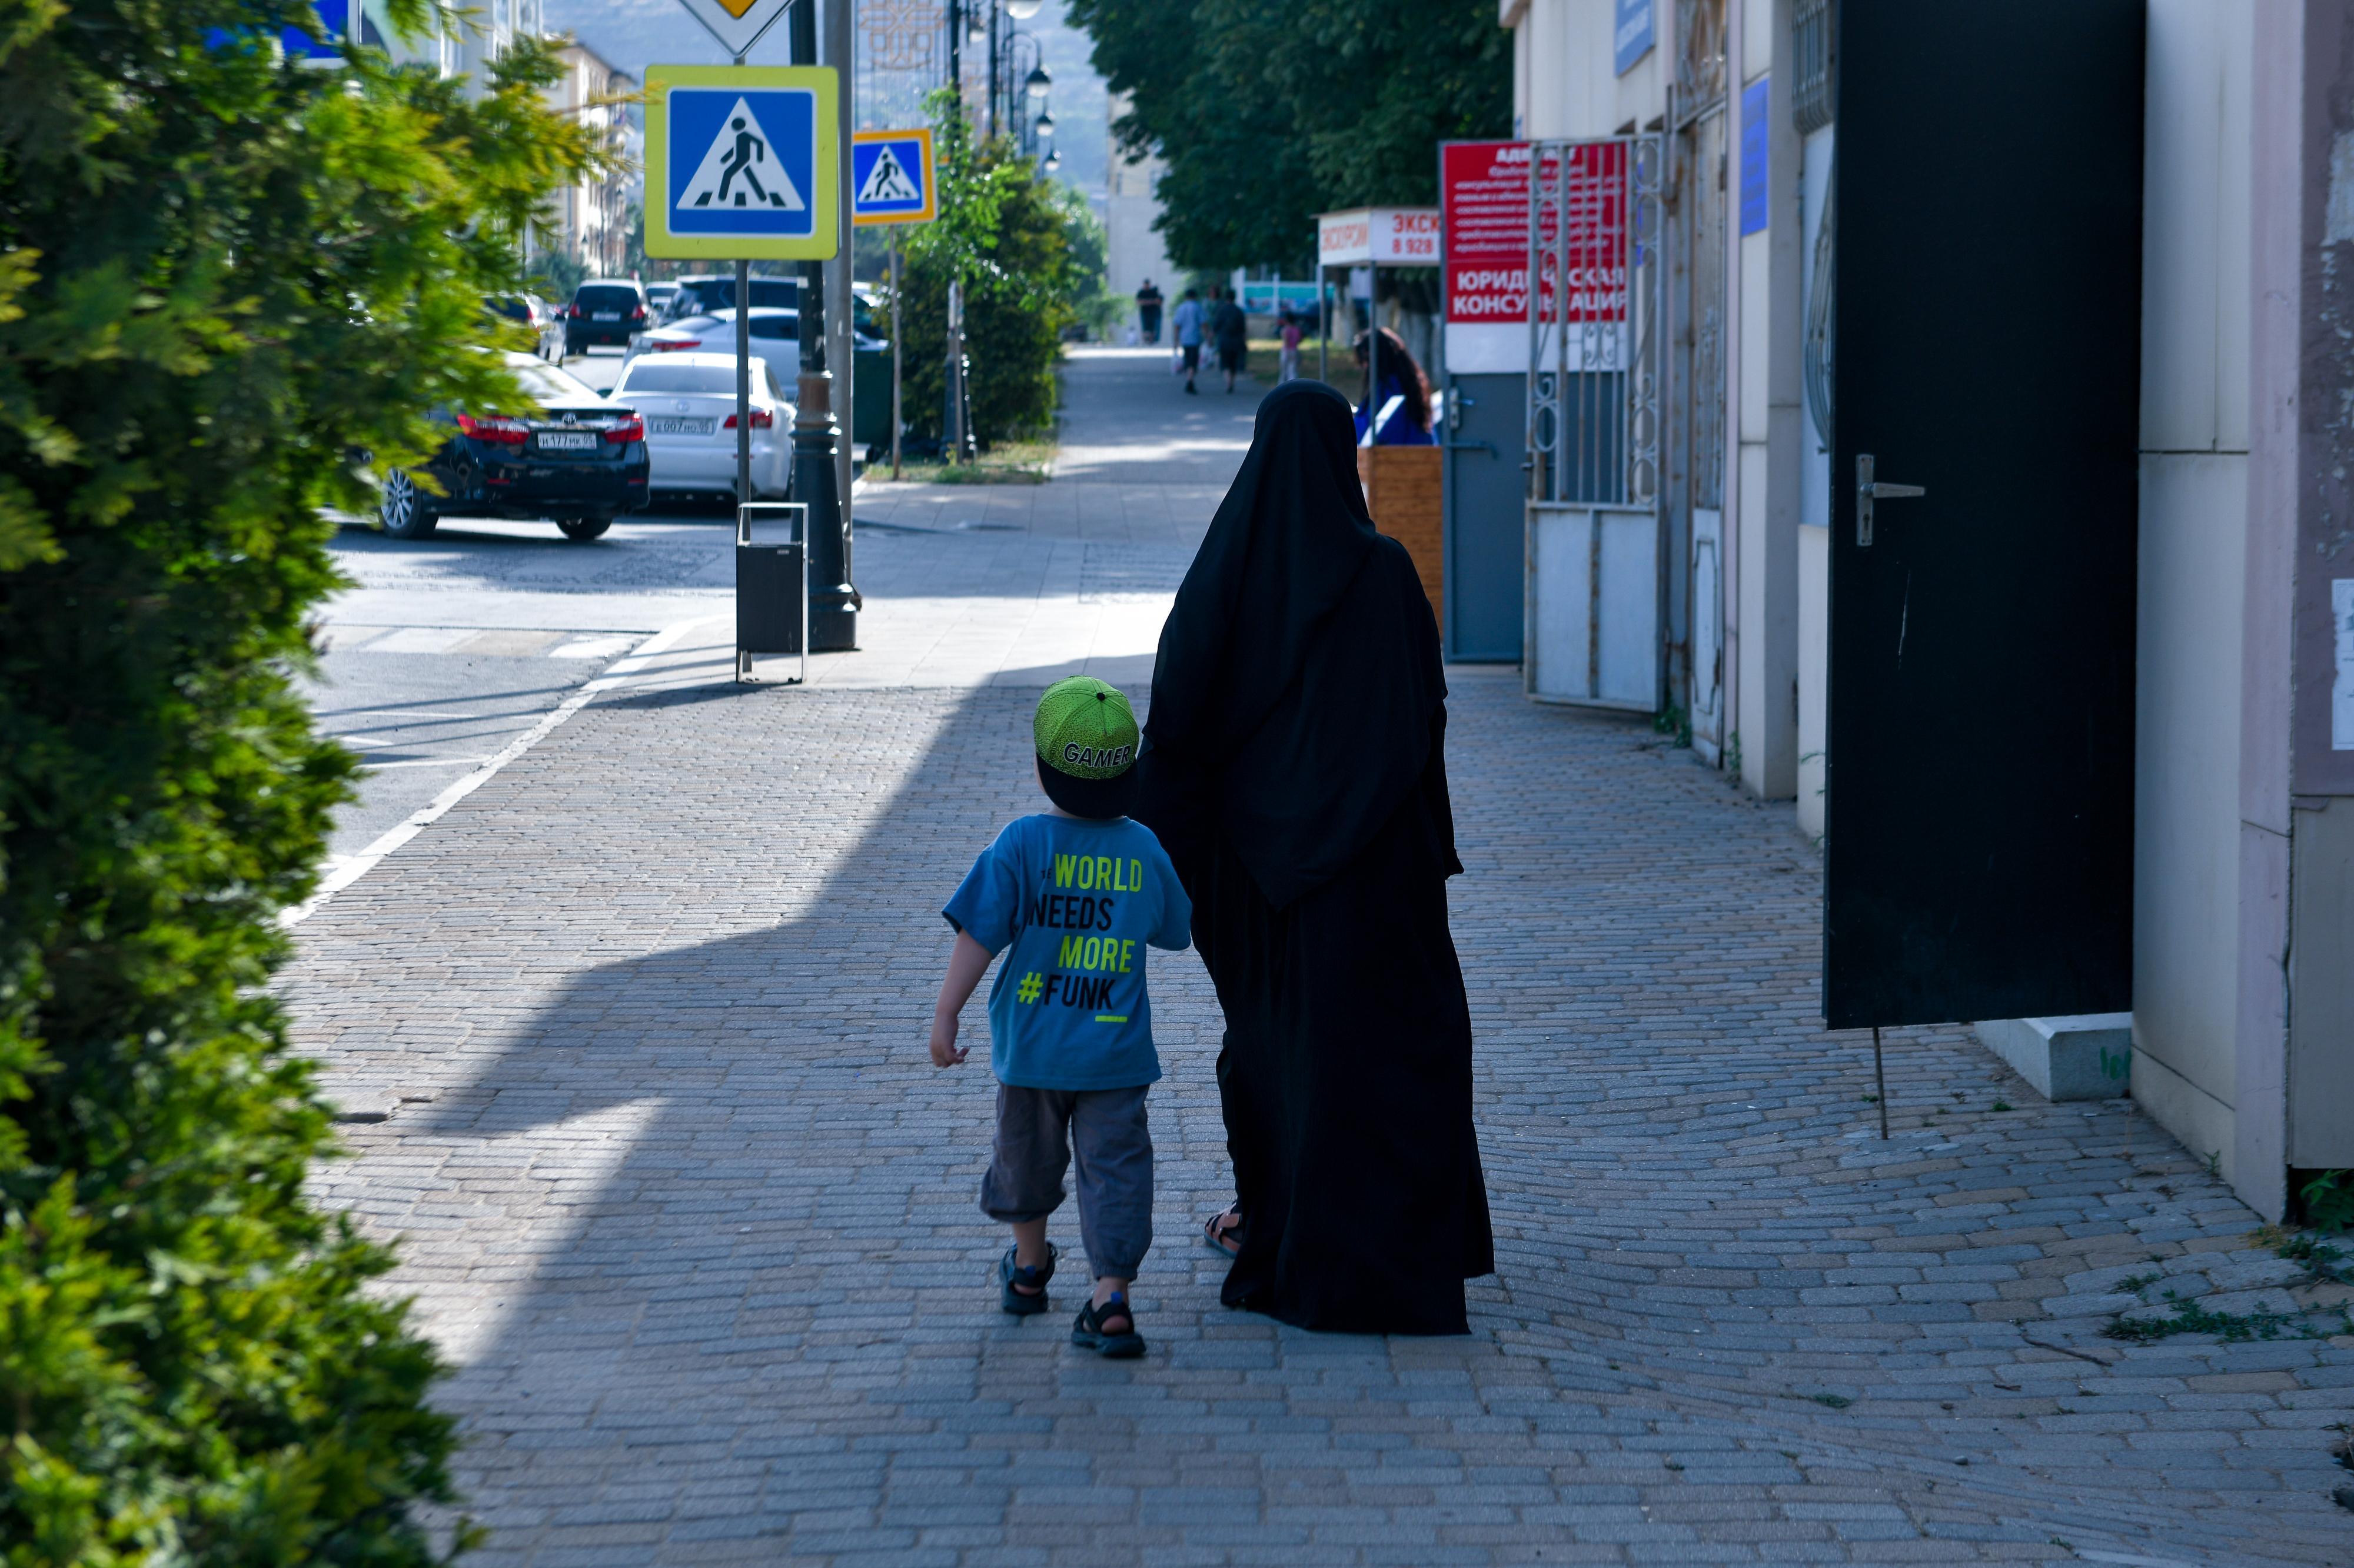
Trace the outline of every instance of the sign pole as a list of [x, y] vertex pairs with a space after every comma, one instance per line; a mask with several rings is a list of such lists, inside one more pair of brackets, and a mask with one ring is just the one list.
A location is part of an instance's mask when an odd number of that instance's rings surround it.
[[748, 308], [749, 261], [739, 259], [735, 262], [735, 365], [737, 444], [737, 488], [740, 503], [754, 500], [750, 472], [750, 448], [751, 442]]
[[[856, 598], [854, 577], [854, 533], [853, 524], [854, 480], [855, 359], [853, 198], [838, 203], [836, 219], [837, 256], [826, 274], [825, 305], [829, 366], [832, 375], [832, 405], [841, 429], [835, 456], [843, 581]], [[854, 165], [855, 0], [829, 0], [824, 8], [822, 60], [840, 71], [841, 89], [836, 99], [839, 181], [845, 195], [854, 190]]]
[[1320, 262], [1316, 270], [1319, 322], [1319, 381], [1328, 381], [1328, 357], [1331, 316], [1327, 292], [1329, 285], [1327, 269]]
[[[739, 505], [754, 501], [750, 464], [751, 438], [748, 316], [749, 305], [749, 260], [739, 258], [735, 263], [735, 320], [737, 458], [737, 488]], [[737, 69], [745, 65], [745, 54], [738, 52], [732, 62]]]
[[892, 477], [896, 481], [902, 477], [902, 351], [900, 248], [895, 233], [889, 246], [889, 267], [892, 309], [892, 334], [891, 451]]

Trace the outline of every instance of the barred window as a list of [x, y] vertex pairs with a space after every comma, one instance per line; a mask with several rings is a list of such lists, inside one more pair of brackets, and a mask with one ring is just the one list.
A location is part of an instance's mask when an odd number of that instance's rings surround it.
[[1830, 124], [1834, 117], [1834, 44], [1836, 16], [1836, 0], [1793, 0], [1794, 76], [1793, 105], [1796, 128], [1801, 136]]

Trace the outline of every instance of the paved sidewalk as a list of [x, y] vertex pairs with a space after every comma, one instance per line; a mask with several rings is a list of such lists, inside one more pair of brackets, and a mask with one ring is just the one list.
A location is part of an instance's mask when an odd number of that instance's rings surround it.
[[998, 1314], [989, 1271], [1003, 1240], [973, 1208], [991, 1113], [986, 1069], [932, 1070], [922, 1043], [948, 941], [936, 910], [996, 825], [1036, 803], [1025, 745], [1032, 691], [1002, 661], [982, 683], [737, 689], [682, 657], [651, 684], [598, 701], [309, 919], [283, 988], [335, 1094], [398, 1109], [354, 1128], [320, 1190], [404, 1245], [401, 1287], [460, 1368], [442, 1395], [467, 1425], [462, 1476], [498, 1563], [1015, 1564], [2092, 1562], [2348, 1563], [2354, 1539], [2330, 1448], [2354, 1399], [2354, 1339], [2282, 1338], [2119, 1342], [2100, 1329], [2175, 1289], [2250, 1323], [2342, 1295], [2248, 1242], [2254, 1216], [2126, 1103], [2052, 1107], [1953, 1029], [1891, 1035], [1892, 1140], [1875, 1136], [1868, 1042], [1824, 1034], [1815, 1009], [1820, 866], [1783, 809], [1754, 806], [1639, 726], [1524, 702], [1512, 675], [1457, 671], [1449, 757], [1467, 873], [1451, 891], [1478, 1036], [1479, 1111], [1500, 1272], [1474, 1285], [1470, 1336], [1429, 1341], [1307, 1335], [1219, 1307], [1220, 1262], [1192, 1232], [1228, 1194], [1214, 1089], [1215, 999], [1191, 955], [1154, 959], [1166, 1081], [1153, 1094], [1161, 1238], [1136, 1287], [1149, 1358], [1107, 1364], [1063, 1342], [1079, 1281], [1056, 1281], [1057, 1314], [1017, 1323]]

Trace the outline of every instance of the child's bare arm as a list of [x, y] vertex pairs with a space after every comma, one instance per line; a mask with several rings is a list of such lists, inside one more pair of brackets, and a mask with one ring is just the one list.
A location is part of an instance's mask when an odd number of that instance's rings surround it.
[[969, 1051], [956, 1046], [960, 1013], [991, 961], [991, 953], [968, 933], [958, 933], [935, 1011], [929, 1045], [930, 1055], [937, 1067], [962, 1064]]

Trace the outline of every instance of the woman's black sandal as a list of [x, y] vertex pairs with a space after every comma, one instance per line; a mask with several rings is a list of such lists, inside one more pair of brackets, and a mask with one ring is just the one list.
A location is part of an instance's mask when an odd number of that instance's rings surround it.
[[[1071, 1342], [1110, 1359], [1130, 1359], [1143, 1355], [1146, 1348], [1144, 1340], [1135, 1330], [1134, 1316], [1123, 1293], [1116, 1293], [1099, 1306], [1090, 1302], [1081, 1309], [1072, 1329]], [[1122, 1324], [1121, 1329], [1107, 1330], [1107, 1320]]]
[[1203, 1229], [1204, 1244], [1231, 1258], [1238, 1255], [1243, 1245], [1243, 1223], [1238, 1210], [1230, 1209], [1207, 1220]]
[[1046, 1312], [1050, 1304], [1044, 1287], [1053, 1276], [1059, 1252], [1049, 1243], [1047, 1262], [1037, 1268], [1018, 1266], [1016, 1260], [1018, 1248], [1010, 1247], [1002, 1261], [998, 1272], [1001, 1282], [1001, 1308], [1005, 1313], [1021, 1317]]

